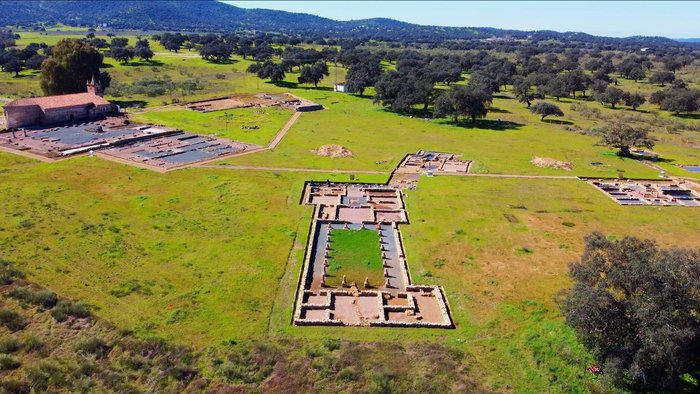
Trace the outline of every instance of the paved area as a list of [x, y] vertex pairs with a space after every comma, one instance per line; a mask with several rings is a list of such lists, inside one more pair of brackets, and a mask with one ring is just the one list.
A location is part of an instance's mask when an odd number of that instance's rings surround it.
[[607, 179], [587, 179], [588, 183], [600, 190], [616, 202], [622, 205], [645, 205], [668, 206], [683, 206], [696, 207], [700, 206], [700, 187], [695, 183], [682, 180], [678, 181], [674, 180], [629, 180]]
[[[213, 162], [233, 157], [274, 149], [282, 140], [303, 112], [295, 112], [266, 146], [262, 146], [192, 134], [173, 129], [144, 125], [126, 125], [124, 121], [117, 125], [113, 119], [93, 122], [68, 124], [51, 127], [41, 127], [5, 133], [0, 133], [0, 145], [3, 151], [37, 159], [42, 156], [52, 159], [96, 151], [98, 157], [159, 172], [164, 172], [199, 165], [208, 166]], [[289, 94], [291, 102], [297, 103], [300, 99]], [[269, 168], [278, 171], [292, 171], [292, 169]], [[221, 166], [220, 168], [234, 168]]]
[[136, 162], [150, 166], [158, 167], [169, 170], [185, 166], [205, 160], [217, 159], [224, 156], [257, 148], [259, 146], [224, 139], [216, 138], [182, 132], [106, 149], [101, 152], [104, 156], [120, 158], [129, 163]]

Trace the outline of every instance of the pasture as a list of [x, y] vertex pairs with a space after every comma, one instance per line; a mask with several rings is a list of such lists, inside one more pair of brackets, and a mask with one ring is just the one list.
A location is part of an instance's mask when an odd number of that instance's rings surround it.
[[167, 107], [169, 108], [156, 111], [137, 113], [131, 118], [138, 122], [158, 124], [204, 135], [215, 135], [219, 137], [260, 145], [265, 145], [270, 141], [284, 124], [288, 121], [292, 114], [290, 110], [276, 107], [258, 108], [242, 108], [224, 111], [201, 113], [193, 110], [175, 107]]
[[[217, 168], [192, 168], [161, 174], [86, 156], [48, 164], [0, 152], [0, 257], [16, 262], [33, 280], [64, 296], [86, 301], [99, 316], [142, 337], [159, 336], [200, 350], [221, 348], [226, 341], [299, 341], [312, 346], [338, 339], [361, 342], [432, 343], [455, 351], [475, 363], [470, 373], [497, 390], [568, 392], [597, 389], [601, 384], [584, 369], [593, 361], [561, 319], [555, 299], [569, 284], [567, 266], [581, 254], [584, 236], [595, 230], [618, 239], [628, 235], [657, 239], [664, 246], [697, 246], [700, 242], [700, 209], [678, 207], [623, 207], [574, 176], [657, 178], [659, 171], [636, 160], [621, 158], [585, 132], [617, 114], [629, 114], [651, 125], [662, 160], [656, 163], [670, 174], [700, 179], [700, 174], [679, 169], [675, 164], [700, 164], [698, 131], [670, 130], [677, 122], [695, 126], [694, 120], [671, 117], [647, 103], [637, 111], [608, 109], [593, 101], [584, 105], [601, 110], [601, 118], [573, 109], [581, 100], [561, 99], [564, 118], [542, 122], [506, 91], [496, 96], [489, 116], [475, 125], [390, 113], [367, 98], [332, 92], [334, 69], [317, 89], [295, 85], [297, 73], [288, 73], [286, 86], [275, 86], [244, 72], [251, 61], [236, 57], [228, 64], [210, 64], [191, 52], [170, 53], [151, 40], [156, 55], [152, 64], [136, 62], [125, 66], [106, 58], [114, 83], [131, 83], [151, 76], [199, 80], [202, 88], [186, 95], [108, 97], [127, 107], [134, 119], [264, 145], [288, 119], [291, 111], [277, 108], [231, 110], [232, 119], [225, 119], [220, 111], [202, 114], [164, 104], [227, 94], [288, 91], [323, 105], [327, 110], [303, 114], [275, 150], [228, 159]], [[297, 327], [289, 324], [312, 208], [298, 203], [306, 179], [382, 183], [404, 155], [422, 149], [453, 152], [474, 163], [471, 171], [482, 175], [567, 176], [572, 179], [471, 177], [421, 177], [417, 190], [406, 191], [405, 200], [412, 224], [401, 228], [413, 282], [443, 285], [456, 323], [456, 330], [325, 327]], [[36, 72], [23, 72], [19, 79], [3, 72], [0, 76], [0, 95], [12, 97], [40, 94]], [[339, 144], [353, 152], [352, 158], [323, 158], [310, 151], [326, 144]], [[572, 162], [574, 171], [537, 167], [529, 162], [536, 156]], [[300, 168], [318, 172], [234, 169], [234, 165]], [[23, 33], [20, 44], [57, 38]], [[362, 170], [382, 171], [387, 175], [352, 173]], [[249, 131], [240, 127], [259, 124], [260, 130]], [[354, 250], [355, 240], [347, 240], [345, 250]], [[334, 246], [340, 248], [341, 237], [334, 235]], [[348, 259], [365, 261], [354, 254]]]

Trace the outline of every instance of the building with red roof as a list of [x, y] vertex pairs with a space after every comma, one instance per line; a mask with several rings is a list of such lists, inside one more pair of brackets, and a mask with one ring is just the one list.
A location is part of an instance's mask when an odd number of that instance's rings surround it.
[[94, 78], [87, 85], [87, 91], [82, 93], [19, 99], [4, 104], [3, 111], [6, 127], [11, 129], [39, 125], [44, 125], [88, 119], [88, 120], [102, 118], [118, 111], [117, 106], [104, 99], [101, 94], [101, 88]]

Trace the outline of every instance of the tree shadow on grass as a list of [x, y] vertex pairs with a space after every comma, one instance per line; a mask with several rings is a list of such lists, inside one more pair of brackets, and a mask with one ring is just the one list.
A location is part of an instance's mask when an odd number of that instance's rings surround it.
[[513, 97], [502, 94], [497, 94], [499, 95], [494, 95], [491, 97], [495, 98], [507, 100], [512, 100], [513, 98]]
[[616, 149], [610, 149], [602, 156], [611, 157], [615, 157], [620, 160], [632, 160], [642, 162], [647, 162], [651, 164], [662, 163], [671, 164], [677, 161], [674, 159], [658, 157], [654, 158], [637, 153], [634, 151], [632, 151], [630, 156], [622, 155], [620, 151]]
[[545, 119], [541, 121], [548, 124], [565, 125], [573, 125], [574, 123], [570, 121], [553, 119]]
[[677, 160], [673, 159], [660, 157], [652, 157], [632, 151], [631, 156], [626, 158], [640, 161], [644, 161], [652, 164], [661, 163], [665, 163], [670, 164], [675, 162]]
[[207, 63], [217, 65], [229, 65], [234, 64], [239, 62], [239, 60], [230, 58], [232, 59], [227, 59], [219, 61], [209, 60], [207, 60]]
[[132, 67], [148, 66], [155, 67], [159, 67], [164, 65], [164, 63], [160, 61], [156, 60], [152, 60], [150, 61], [133, 61], [126, 64], [123, 64], [123, 66]]
[[508, 113], [508, 114], [512, 113], [512, 112], [506, 109], [503, 109], [495, 107], [491, 107], [490, 109], [489, 107], [489, 112], [498, 113]]
[[311, 86], [304, 86], [298, 85], [294, 88], [297, 89], [302, 90], [321, 91], [332, 91], [334, 90], [330, 87], [321, 86], [317, 87]]
[[675, 162], [676, 161], [675, 159], [665, 158], [660, 157], [655, 160], [649, 160], [653, 163], [666, 163], [670, 164]]
[[271, 84], [277, 86], [289, 89], [295, 89], [299, 88], [299, 84], [295, 82], [283, 81], [276, 83], [271, 82], [273, 81], [267, 81], [264, 83], [269, 84]]
[[678, 114], [676, 115], [673, 116], [680, 118], [685, 119], [697, 120], [700, 119], [700, 114]]
[[432, 111], [415, 110], [408, 112], [398, 112], [392, 111], [389, 107], [380, 106], [381, 111], [388, 113], [410, 118], [429, 119], [433, 119], [433, 115]]
[[473, 123], [469, 120], [461, 120], [456, 123], [449, 120], [442, 120], [438, 121], [439, 124], [448, 125], [461, 128], [468, 129], [493, 130], [495, 131], [514, 130], [520, 129], [523, 125], [519, 123], [500, 120], [482, 119]]

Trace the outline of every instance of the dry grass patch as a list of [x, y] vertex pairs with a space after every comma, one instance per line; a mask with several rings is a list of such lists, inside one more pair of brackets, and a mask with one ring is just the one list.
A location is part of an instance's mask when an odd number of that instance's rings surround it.
[[353, 153], [346, 148], [340, 145], [331, 144], [327, 144], [320, 147], [316, 149], [312, 150], [312, 152], [320, 156], [325, 157], [337, 158], [348, 157], [352, 157]]
[[572, 171], [573, 169], [573, 163], [569, 162], [561, 161], [555, 159], [542, 157], [534, 157], [531, 161], [532, 164], [538, 167], [544, 168], [563, 169], [561, 170]]

